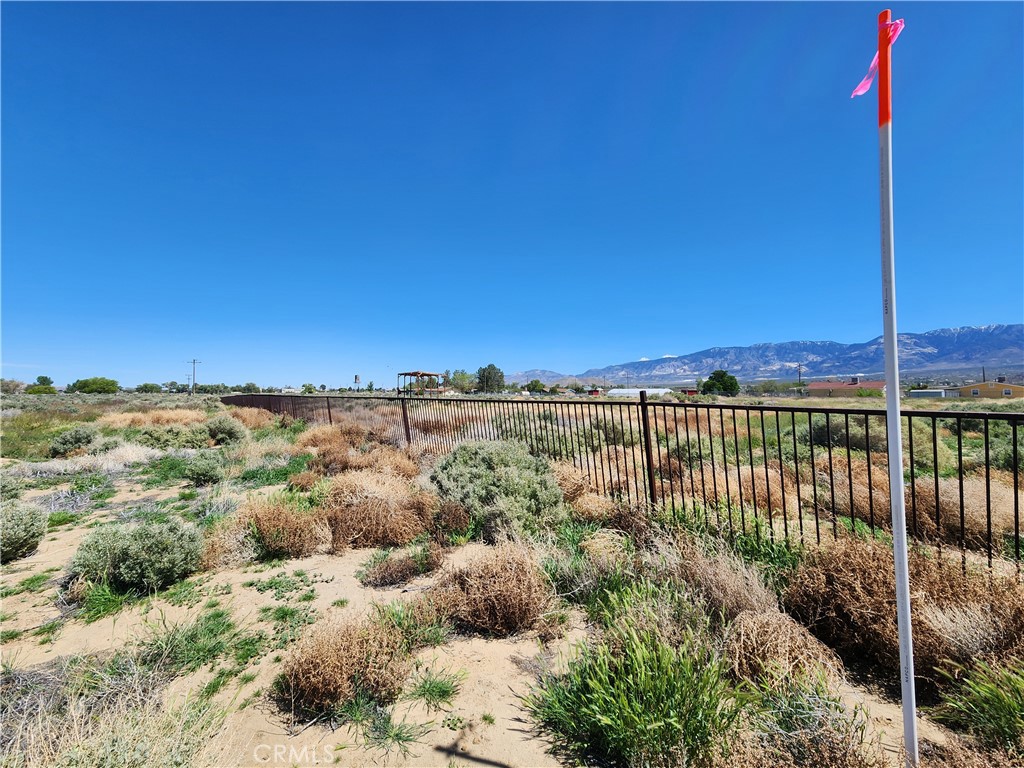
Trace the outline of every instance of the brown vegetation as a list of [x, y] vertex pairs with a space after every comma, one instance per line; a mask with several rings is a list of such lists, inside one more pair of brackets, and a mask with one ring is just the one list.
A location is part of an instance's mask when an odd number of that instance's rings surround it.
[[239, 421], [245, 426], [250, 429], [261, 429], [270, 427], [278, 423], [279, 416], [270, 411], [265, 409], [248, 407], [238, 407], [228, 410], [229, 415]]
[[151, 426], [181, 425], [185, 426], [207, 421], [207, 413], [200, 409], [182, 409], [156, 409], [148, 411], [118, 412], [105, 414], [96, 420], [99, 425], [115, 429], [136, 428]]
[[296, 509], [284, 501], [272, 497], [249, 502], [239, 511], [239, 516], [246, 526], [255, 536], [258, 549], [267, 556], [296, 558], [309, 556], [326, 544], [330, 537], [328, 530], [322, 519], [312, 512]]
[[617, 507], [615, 502], [607, 496], [588, 491], [575, 498], [570, 504], [573, 519], [583, 522], [591, 522], [604, 523], [615, 517]]
[[779, 674], [794, 676], [821, 673], [832, 688], [843, 678], [843, 664], [836, 654], [809, 633], [807, 629], [782, 612], [777, 610], [764, 612], [745, 611], [739, 614], [725, 632], [725, 655], [731, 661], [734, 677], [757, 682], [766, 675]]
[[404, 546], [431, 527], [438, 507], [437, 497], [432, 493], [412, 486], [408, 481], [393, 475], [364, 470], [358, 470], [340, 475], [333, 479], [323, 506], [331, 530], [333, 551], [339, 552], [350, 546]]
[[319, 474], [313, 471], [306, 470], [292, 475], [288, 479], [288, 487], [294, 490], [305, 491], [309, 491], [322, 478]]
[[283, 670], [280, 687], [281, 694], [291, 705], [293, 709], [313, 713], [328, 710], [353, 699], [359, 691], [382, 703], [390, 703], [397, 699], [409, 670], [409, 661], [405, 652], [403, 637], [396, 627], [382, 622], [355, 623], [330, 614], [314, 625], [297, 643]]
[[552, 461], [550, 465], [552, 474], [562, 491], [566, 501], [572, 503], [585, 494], [593, 490], [588, 475], [571, 463], [562, 461]]
[[[899, 647], [894, 599], [895, 583], [892, 550], [879, 543], [850, 537], [819, 549], [810, 551], [794, 575], [783, 599], [788, 610], [817, 636], [840, 652], [877, 662], [884, 669], [899, 670]], [[1024, 651], [1024, 586], [1012, 577], [970, 570], [965, 575], [950, 562], [913, 551], [909, 554], [912, 606], [915, 613], [914, 635], [916, 671], [924, 681], [937, 681], [936, 668], [969, 662], [979, 654], [999, 658]]]
[[378, 587], [391, 586], [404, 583], [417, 576], [435, 571], [442, 564], [444, 552], [441, 546], [435, 542], [430, 542], [411, 551], [393, 552], [385, 559], [367, 569], [360, 578], [361, 583], [367, 586]]
[[497, 547], [463, 568], [443, 574], [435, 590], [452, 604], [452, 617], [462, 629], [500, 636], [505, 636], [531, 628], [551, 601], [552, 593], [551, 587], [527, 550], [516, 544], [506, 544]]

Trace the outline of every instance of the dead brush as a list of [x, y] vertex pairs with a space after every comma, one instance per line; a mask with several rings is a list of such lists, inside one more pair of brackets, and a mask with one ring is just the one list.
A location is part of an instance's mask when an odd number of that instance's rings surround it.
[[571, 504], [585, 494], [593, 490], [588, 475], [571, 463], [562, 461], [554, 461], [550, 463], [552, 473], [563, 494], [565, 500]]
[[765, 612], [747, 611], [740, 613], [727, 629], [725, 635], [725, 655], [730, 661], [735, 679], [756, 682], [773, 675], [795, 676], [821, 673], [830, 688], [834, 688], [843, 680], [843, 665], [838, 655], [810, 634], [807, 629], [782, 612], [776, 610]]
[[356, 451], [350, 455], [348, 469], [373, 469], [390, 472], [400, 477], [411, 479], [416, 477], [419, 473], [419, 465], [404, 451], [388, 445], [378, 444], [363, 452]]
[[435, 542], [425, 542], [410, 549], [397, 552], [390, 552], [380, 561], [372, 564], [361, 573], [359, 581], [365, 586], [384, 587], [405, 583], [414, 578], [434, 571], [442, 565], [444, 554], [443, 548]]
[[920, 752], [920, 768], [1020, 768], [1022, 761], [1000, 750], [994, 751], [984, 750], [969, 740], [953, 734], [949, 734], [945, 743], [941, 745], [926, 741], [922, 742]]
[[310, 556], [330, 541], [330, 531], [321, 517], [314, 512], [297, 509], [282, 500], [271, 497], [248, 502], [238, 513], [247, 528], [251, 531], [256, 544], [258, 559], [296, 558]]
[[308, 470], [291, 475], [288, 479], [288, 485], [289, 489], [306, 492], [310, 491], [317, 482], [321, 479], [321, 475], [313, 471]]
[[545, 576], [526, 549], [516, 544], [501, 545], [462, 568], [442, 574], [436, 589], [439, 594], [445, 595], [452, 606], [452, 617], [461, 629], [497, 636], [506, 636], [531, 628], [548, 606], [552, 598], [552, 589]]
[[693, 538], [682, 531], [672, 536], [663, 536], [654, 540], [643, 554], [642, 571], [654, 577], [675, 580], [687, 585], [694, 596], [703, 601], [716, 624], [723, 625], [733, 621], [743, 612], [765, 613], [778, 610], [778, 599], [768, 587], [755, 567], [745, 563], [717, 540]]
[[201, 564], [203, 570], [216, 570], [239, 567], [255, 561], [259, 553], [259, 549], [247, 521], [238, 515], [232, 515], [216, 522], [204, 537], [204, 546]]
[[960, 478], [938, 478], [938, 514], [936, 522], [936, 498], [934, 478], [917, 478], [912, 495], [909, 485], [906, 490], [906, 502], [908, 528], [912, 528], [915, 508], [918, 529], [926, 531], [938, 530], [942, 540], [952, 543], [959, 543], [962, 531], [965, 546], [981, 549], [986, 547], [988, 539], [988, 515], [991, 508], [991, 523], [994, 546], [1004, 536], [1012, 536], [1014, 529], [1014, 496], [1012, 474], [995, 471], [991, 475], [988, 492], [984, 476], [970, 475], [963, 477], [964, 518], [962, 528], [960, 518]]
[[329, 712], [363, 694], [382, 704], [394, 702], [401, 692], [402, 685], [410, 670], [410, 661], [405, 649], [403, 636], [397, 628], [386, 623], [365, 621], [354, 623], [335, 614], [329, 614], [314, 625], [298, 640], [292, 653], [285, 663], [277, 688], [279, 696], [295, 715], [315, 715]]
[[[707, 466], [705, 486], [709, 497], [717, 490], [717, 501], [722, 504], [729, 503], [738, 510], [741, 500], [743, 507], [764, 512], [784, 513], [792, 519], [800, 514], [794, 473], [791, 467], [780, 465], [778, 461], [768, 461], [768, 466], [748, 466], [730, 467], [727, 471], [717, 465], [713, 479]], [[806, 497], [806, 488], [801, 488], [802, 495]], [[704, 492], [698, 488], [698, 495]]]
[[114, 429], [140, 428], [150, 426], [158, 426], [177, 425], [186, 426], [203, 422], [207, 420], [207, 413], [200, 409], [157, 409], [148, 411], [118, 412], [105, 414], [98, 419], [96, 423], [102, 426]]
[[439, 500], [433, 493], [415, 487], [406, 480], [393, 475], [364, 470], [357, 470], [334, 477], [322, 506], [331, 531], [333, 551], [340, 552], [350, 546], [361, 547], [404, 546], [431, 528]]
[[279, 417], [271, 411], [265, 409], [249, 407], [235, 407], [228, 410], [229, 415], [239, 421], [250, 430], [263, 429], [271, 427], [278, 423]]
[[328, 446], [339, 446], [352, 447], [362, 444], [370, 434], [368, 429], [354, 422], [346, 420], [340, 420], [332, 425], [320, 425], [309, 428], [298, 436], [295, 445], [300, 448], [310, 448], [319, 450]]
[[415, 417], [410, 420], [412, 427], [428, 435], [445, 434], [462, 434], [467, 426], [477, 420], [473, 416], [463, 413], [456, 413], [443, 417]]
[[[971, 662], [980, 653], [999, 660], [1024, 651], [1024, 586], [1014, 578], [970, 568], [964, 576], [958, 565], [911, 550], [909, 558], [912, 609], [915, 615], [914, 636], [916, 668], [920, 680], [933, 689], [942, 680], [938, 669]], [[899, 670], [899, 647], [894, 600], [895, 582], [892, 551], [887, 545], [852, 537], [809, 551], [791, 578], [783, 599], [789, 612], [822, 640], [842, 654], [876, 663], [880, 669]]]
[[442, 500], [439, 505], [438, 512], [434, 522], [433, 532], [436, 539], [443, 544], [449, 542], [453, 536], [463, 536], [469, 532], [472, 522], [470, 514], [464, 506], [452, 500]]
[[617, 509], [616, 502], [610, 498], [593, 492], [588, 491], [580, 495], [570, 502], [571, 518], [580, 522], [587, 522], [606, 523], [615, 517]]
[[611, 445], [604, 448], [594, 457], [599, 464], [604, 478], [604, 485], [611, 496], [626, 499], [636, 499], [643, 498], [647, 492], [645, 485], [643, 468], [637, 453], [617, 445]]

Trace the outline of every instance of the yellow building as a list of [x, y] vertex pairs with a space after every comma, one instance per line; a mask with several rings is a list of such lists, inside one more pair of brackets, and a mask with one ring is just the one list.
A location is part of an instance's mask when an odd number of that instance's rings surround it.
[[960, 398], [1024, 398], [1024, 386], [996, 381], [988, 381], [967, 385], [957, 388]]

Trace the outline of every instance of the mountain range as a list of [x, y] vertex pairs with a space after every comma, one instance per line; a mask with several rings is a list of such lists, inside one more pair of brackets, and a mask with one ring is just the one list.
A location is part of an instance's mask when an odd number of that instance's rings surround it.
[[[716, 369], [725, 369], [742, 381], [797, 378], [798, 366], [803, 379], [817, 379], [858, 375], [881, 378], [884, 374], [883, 340], [880, 336], [862, 343], [846, 344], [830, 341], [797, 341], [757, 344], [744, 347], [715, 347], [684, 355], [622, 363], [571, 374], [539, 369], [517, 372], [507, 377], [508, 381], [524, 383], [536, 378], [548, 385], [571, 383], [574, 379], [586, 382], [598, 381], [616, 384], [678, 384], [706, 377]], [[898, 339], [901, 374], [975, 371], [980, 379], [982, 365], [991, 373], [1018, 373], [1024, 369], [1024, 324], [995, 324], [991, 325], [940, 329], [922, 333], [900, 333]]]

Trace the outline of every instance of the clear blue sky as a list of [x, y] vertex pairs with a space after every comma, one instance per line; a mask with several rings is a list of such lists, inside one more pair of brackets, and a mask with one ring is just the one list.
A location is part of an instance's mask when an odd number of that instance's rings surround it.
[[[507, 372], [536, 367], [564, 372], [717, 346], [800, 339], [864, 341], [881, 333], [876, 96], [848, 98], [871, 60], [879, 3], [637, 4], [2, 3], [2, 355], [5, 377], [28, 379], [46, 373], [62, 384], [83, 376], [110, 375], [126, 385], [185, 379], [187, 358], [201, 359], [199, 381], [348, 385], [354, 374], [389, 385], [399, 369], [475, 369], [492, 361]], [[1024, 317], [1024, 4], [912, 3], [892, 8], [908, 25], [894, 48], [895, 222], [900, 330], [1022, 321]]]

